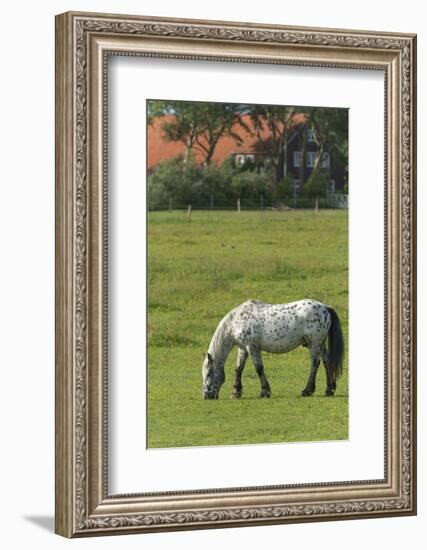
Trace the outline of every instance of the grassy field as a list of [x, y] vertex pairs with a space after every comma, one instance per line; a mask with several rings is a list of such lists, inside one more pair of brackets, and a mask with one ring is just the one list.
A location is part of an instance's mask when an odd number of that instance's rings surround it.
[[323, 365], [319, 368], [316, 392], [313, 397], [301, 398], [300, 394], [306, 383], [310, 366], [308, 350], [301, 347], [285, 355], [263, 354], [264, 366], [273, 393], [270, 399], [259, 399], [260, 383], [252, 363], [248, 360], [243, 376], [243, 397], [239, 400], [230, 400], [236, 356], [236, 349], [231, 354], [225, 366], [226, 379], [218, 400], [203, 400], [201, 393], [201, 374], [202, 352], [207, 350], [212, 335], [222, 317], [230, 310], [248, 299], [258, 299], [271, 303], [285, 303], [308, 297], [334, 306], [341, 320], [346, 344], [348, 331], [348, 213], [340, 210], [300, 211], [277, 212], [193, 212], [190, 223], [185, 212], [150, 212], [148, 226], [148, 278], [149, 284], [148, 349], [148, 448], [272, 442], [287, 442], [348, 439], [348, 395], [347, 360], [335, 397], [324, 397], [326, 383]]

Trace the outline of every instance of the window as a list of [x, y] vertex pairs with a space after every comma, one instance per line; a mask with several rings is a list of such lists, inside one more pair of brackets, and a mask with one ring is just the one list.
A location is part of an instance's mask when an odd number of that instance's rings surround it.
[[329, 152], [328, 154], [327, 152], [323, 154], [321, 163], [321, 167], [324, 168], [328, 168], [330, 165], [330, 159]]
[[254, 162], [255, 160], [255, 155], [251, 154], [237, 154], [235, 158], [235, 164], [238, 165], [242, 166], [243, 165], [247, 162], [250, 161]]
[[298, 179], [294, 179], [294, 189], [295, 191], [300, 189], [301, 185], [301, 180]]
[[293, 163], [294, 167], [300, 167], [302, 154], [300, 151], [294, 151], [293, 154]]
[[307, 132], [306, 134], [308, 143], [309, 142], [314, 142], [316, 141], [314, 131], [310, 128], [306, 130], [308, 131]]
[[335, 192], [335, 180], [330, 180], [328, 186], [328, 192], [332, 194], [336, 193]]
[[306, 159], [306, 165], [308, 168], [312, 168], [314, 167], [317, 153], [315, 152], [307, 152]]

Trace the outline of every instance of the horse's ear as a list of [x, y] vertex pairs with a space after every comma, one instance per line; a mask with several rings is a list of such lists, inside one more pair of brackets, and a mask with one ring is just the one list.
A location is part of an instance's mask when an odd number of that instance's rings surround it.
[[207, 359], [208, 357], [209, 362], [213, 362], [213, 359], [210, 353], [208, 351], [207, 355]]

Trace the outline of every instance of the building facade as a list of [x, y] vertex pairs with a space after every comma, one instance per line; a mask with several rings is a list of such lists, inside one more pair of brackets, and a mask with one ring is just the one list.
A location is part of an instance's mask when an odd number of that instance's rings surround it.
[[[319, 148], [315, 133], [303, 115], [299, 114], [292, 128], [281, 161], [282, 165], [282, 176], [291, 179], [295, 198], [304, 194], [304, 185], [308, 180], [317, 162], [328, 177], [328, 194], [347, 194], [347, 176], [346, 169], [343, 163], [338, 161], [338, 155], [334, 155], [331, 151], [323, 153], [322, 158], [318, 160]], [[261, 142], [254, 131], [247, 131], [251, 129], [250, 118], [246, 117], [244, 126], [237, 124], [233, 128], [233, 135], [224, 135], [218, 142], [211, 161], [220, 165], [230, 157], [237, 166], [242, 166], [250, 162], [256, 170], [261, 171], [271, 165], [271, 159], [268, 153], [268, 142], [271, 137], [267, 128], [263, 128]], [[148, 128], [147, 143], [148, 173], [152, 172], [159, 163], [181, 155], [185, 155], [186, 148], [184, 143], [177, 141], [168, 141], [164, 138], [161, 125], [164, 120], [170, 120], [171, 117], [157, 118]], [[203, 162], [202, 156], [196, 149], [192, 151], [193, 161], [199, 165]]]

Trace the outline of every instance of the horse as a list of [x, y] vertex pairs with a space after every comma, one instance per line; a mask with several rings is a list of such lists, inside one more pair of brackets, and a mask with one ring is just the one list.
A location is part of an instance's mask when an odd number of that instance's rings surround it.
[[260, 398], [270, 398], [271, 389], [265, 373], [261, 355], [262, 351], [281, 354], [286, 353], [301, 345], [309, 349], [311, 360], [311, 368], [307, 383], [301, 394], [305, 397], [313, 395], [315, 391], [316, 376], [321, 358], [325, 366], [327, 385], [325, 395], [334, 396], [337, 380], [342, 373], [344, 353], [344, 340], [340, 320], [334, 308], [314, 300], [306, 299], [284, 304], [270, 304], [255, 300], [246, 301], [232, 310], [223, 317], [213, 335], [202, 365], [202, 376], [203, 380], [202, 395], [205, 399], [217, 399], [225, 378], [224, 366], [228, 356], [234, 346], [238, 347], [237, 363], [232, 393], [232, 398], [241, 398], [243, 389], [242, 382], [242, 373], [249, 354], [261, 382]]

